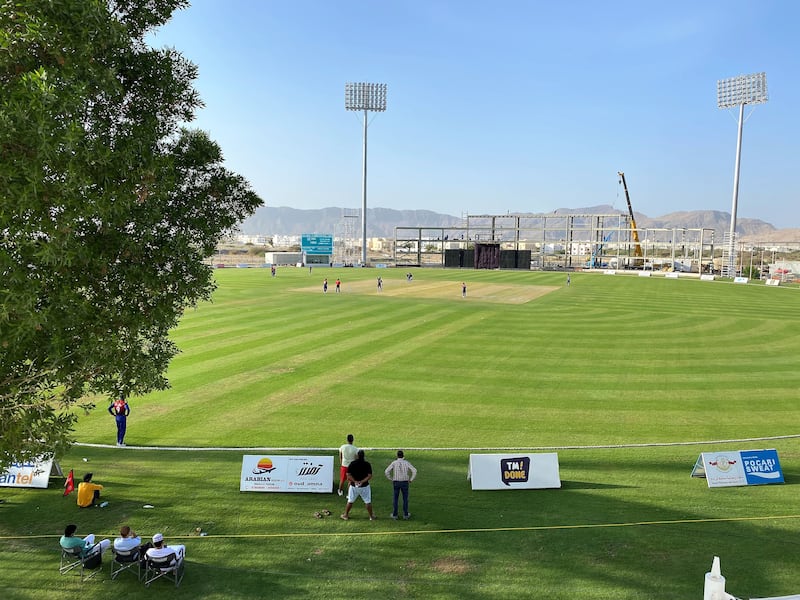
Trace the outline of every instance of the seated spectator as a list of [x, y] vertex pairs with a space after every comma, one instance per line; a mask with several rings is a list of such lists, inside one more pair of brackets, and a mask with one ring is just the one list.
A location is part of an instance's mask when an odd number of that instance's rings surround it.
[[146, 551], [147, 558], [161, 558], [174, 553], [176, 557], [176, 561], [179, 563], [183, 561], [185, 554], [185, 545], [174, 545], [168, 546], [164, 544], [164, 539], [162, 533], [156, 533], [152, 539], [153, 547]]
[[129, 526], [126, 525], [121, 527], [120, 532], [120, 537], [115, 539], [113, 545], [115, 550], [125, 551], [129, 551], [140, 547], [144, 551], [152, 547], [152, 545], [148, 542], [142, 545], [141, 537], [131, 530]]
[[101, 553], [108, 549], [111, 545], [110, 540], [106, 539], [96, 543], [94, 533], [82, 538], [75, 535], [78, 527], [74, 524], [70, 524], [65, 527], [64, 535], [60, 538], [60, 542], [61, 547], [68, 550], [78, 548], [80, 549], [80, 556], [83, 558], [95, 553]]
[[84, 508], [94, 505], [100, 499], [100, 491], [104, 486], [90, 482], [94, 474], [90, 473], [85, 474], [82, 482], [78, 486], [77, 503], [79, 507]]

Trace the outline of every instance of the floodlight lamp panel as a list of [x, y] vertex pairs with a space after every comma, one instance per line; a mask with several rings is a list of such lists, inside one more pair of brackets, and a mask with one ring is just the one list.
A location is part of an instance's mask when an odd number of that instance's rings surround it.
[[373, 111], [382, 112], [386, 110], [387, 84], [365, 83], [346, 83], [345, 88], [345, 106], [346, 110], [362, 111]]
[[766, 78], [766, 74], [764, 72], [748, 75], [744, 75], [717, 81], [717, 93], [718, 107], [722, 109], [740, 106], [746, 104], [759, 104], [768, 102], [768, 95]]

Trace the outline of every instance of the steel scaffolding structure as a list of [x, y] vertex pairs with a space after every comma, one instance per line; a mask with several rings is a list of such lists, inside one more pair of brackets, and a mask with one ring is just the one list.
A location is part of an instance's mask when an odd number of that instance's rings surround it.
[[394, 257], [397, 265], [444, 266], [444, 255], [447, 250], [469, 250], [476, 243], [492, 243], [500, 245], [501, 250], [531, 250], [531, 268], [545, 270], [589, 268], [607, 268], [709, 272], [714, 269], [714, 233], [712, 229], [664, 228], [638, 229], [641, 254], [637, 255], [631, 220], [627, 214], [549, 214], [467, 215], [462, 226], [437, 228], [425, 227], [395, 227]]
[[360, 249], [360, 245], [356, 239], [356, 227], [360, 214], [358, 210], [343, 209], [342, 220], [334, 227], [334, 253], [333, 262], [347, 266], [352, 266], [359, 260], [358, 255]]

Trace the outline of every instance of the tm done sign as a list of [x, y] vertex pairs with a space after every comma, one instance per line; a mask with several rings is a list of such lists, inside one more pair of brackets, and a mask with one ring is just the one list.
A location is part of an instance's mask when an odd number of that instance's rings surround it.
[[559, 469], [557, 453], [523, 454], [470, 454], [469, 477], [473, 490], [524, 489], [536, 489], [561, 488]]

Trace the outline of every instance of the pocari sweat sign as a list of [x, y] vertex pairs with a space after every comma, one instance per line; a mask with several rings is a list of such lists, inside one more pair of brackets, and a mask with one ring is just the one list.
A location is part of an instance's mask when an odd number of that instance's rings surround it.
[[708, 488], [759, 485], [784, 482], [784, 478], [776, 449], [771, 449], [759, 450], [707, 452], [701, 454], [695, 465], [693, 476], [707, 478]]
[[747, 483], [749, 485], [755, 485], [773, 483], [783, 483], [784, 479], [778, 458], [777, 451], [773, 449], [763, 450], [742, 451], [740, 452]]

